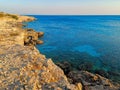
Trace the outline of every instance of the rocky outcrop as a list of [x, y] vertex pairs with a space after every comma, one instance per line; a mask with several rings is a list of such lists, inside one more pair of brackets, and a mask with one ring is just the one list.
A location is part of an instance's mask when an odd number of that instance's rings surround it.
[[25, 34], [23, 30], [20, 28], [16, 26], [16, 23], [18, 22], [14, 21], [8, 21], [4, 20], [6, 21], [2, 20], [4, 21], [0, 20], [0, 45], [14, 45], [15, 44], [24, 45], [24, 34]]
[[116, 86], [111, 82], [107, 79], [102, 77], [99, 75], [95, 75], [85, 71], [72, 71], [71, 66], [72, 65], [67, 62], [57, 64], [63, 69], [61, 69], [56, 65], [55, 65], [51, 59], [48, 59], [37, 50], [34, 46], [36, 43], [40, 43], [43, 41], [38, 41], [39, 36], [40, 38], [45, 33], [41, 32], [37, 33], [32, 29], [23, 30], [22, 27], [22, 23], [20, 22], [31, 21], [35, 19], [32, 17], [22, 16], [16, 15], [19, 19], [15, 19], [11, 16], [13, 15], [8, 16], [4, 16], [0, 17], [0, 90], [118, 90], [119, 86], [117, 84]]
[[119, 86], [115, 85], [117, 86], [113, 85], [113, 84], [110, 80], [103, 77], [97, 74], [93, 74], [86, 71], [71, 71], [68, 75], [68, 76], [71, 80], [72, 83], [76, 83], [81, 82], [83, 86], [83, 89], [86, 90], [119, 90]]
[[24, 21], [30, 21], [31, 19], [28, 20], [28, 16], [27, 19], [24, 16], [18, 16], [18, 20], [14, 20], [10, 18], [12, 17], [2, 17], [2, 18], [0, 22], [0, 90], [82, 90], [82, 87], [81, 83], [74, 84], [70, 84], [67, 79], [67, 78], [62, 70], [63, 69], [61, 69], [53, 63], [51, 59], [47, 59], [44, 55], [40, 54], [40, 52], [32, 45], [25, 46], [24, 43], [27, 36], [35, 34], [33, 35], [36, 35], [31, 37], [35, 37], [31, 39], [34, 40], [32, 39], [36, 40], [43, 34], [34, 32], [35, 31], [26, 31], [21, 28], [21, 22]]
[[25, 46], [26, 45], [30, 45], [43, 44], [43, 41], [42, 40], [38, 40], [39, 38], [43, 36], [44, 33], [42, 32], [37, 32], [32, 29], [27, 29], [25, 30], [25, 34], [24, 38], [25, 36], [24, 41]]
[[40, 37], [44, 35], [44, 32], [38, 32], [38, 37]]
[[[14, 45], [9, 47], [7, 46], [2, 46], [1, 49], [6, 52], [3, 52], [0, 56], [0, 90], [5, 90], [3, 89], [12, 90], [16, 90], [20, 89], [27, 90], [52, 90], [50, 89], [57, 90], [64, 90], [68, 88], [68, 89], [75, 90], [74, 88], [76, 88], [73, 84], [73, 86], [69, 84], [66, 77], [61, 69], [54, 64], [51, 59], [46, 59], [44, 55], [40, 54], [36, 48], [34, 47], [28, 46]], [[6, 47], [6, 51], [5, 49]]]
[[[83, 90], [119, 90], [120, 88], [120, 84], [112, 82], [112, 81], [97, 74], [93, 74], [87, 71], [82, 71], [89, 68], [88, 67], [90, 68], [88, 64], [85, 64], [85, 66], [82, 65], [79, 71], [75, 69], [72, 69], [72, 65], [68, 62], [64, 61], [65, 62], [60, 62], [56, 64], [64, 71], [66, 76], [67, 76], [68, 79], [71, 84], [75, 84], [80, 82], [82, 84]], [[98, 71], [101, 73], [106, 75], [107, 74], [101, 71]]]

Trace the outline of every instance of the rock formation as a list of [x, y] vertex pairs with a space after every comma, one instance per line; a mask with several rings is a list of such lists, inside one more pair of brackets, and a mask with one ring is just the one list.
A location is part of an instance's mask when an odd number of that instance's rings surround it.
[[37, 32], [32, 29], [27, 29], [25, 30], [25, 34], [24, 38], [25, 36], [24, 41], [25, 46], [26, 45], [30, 45], [43, 44], [43, 41], [42, 40], [38, 40], [39, 38], [43, 36], [44, 33], [42, 32]]
[[28, 30], [28, 31], [22, 29], [21, 26], [21, 22], [24, 21], [30, 21], [34, 20], [33, 18], [25, 16], [18, 16], [18, 18], [17, 20], [13, 18], [5, 16], [1, 18], [0, 19], [0, 90], [81, 90], [81, 84], [79, 83], [75, 85], [69, 83], [66, 76], [65, 76], [63, 71], [57, 66], [53, 63], [51, 59], [47, 59], [44, 55], [40, 54], [38, 50], [32, 45], [25, 46], [24, 43], [26, 39], [27, 35], [29, 38], [30, 34], [32, 37], [35, 37], [31, 39], [33, 40], [38, 40], [38, 35], [39, 37], [44, 34], [42, 33], [38, 33], [32, 30]]
[[[38, 37], [42, 37], [43, 33], [38, 33], [31, 29], [26, 30], [22, 29], [22, 22], [25, 22], [35, 20], [33, 17], [22, 16], [16, 15], [17, 19], [13, 18], [13, 16], [9, 14], [9, 16], [5, 13], [0, 13], [1, 15], [4, 14], [3, 15], [0, 19], [0, 90], [83, 90], [118, 90], [119, 86], [114, 85], [105, 78], [101, 77], [102, 76], [92, 74], [88, 72], [83, 71], [79, 72], [72, 72], [70, 68], [68, 67], [71, 66], [67, 63], [63, 63], [68, 66], [62, 68], [65, 70], [69, 69], [67, 73], [67, 78], [66, 76], [63, 71], [63, 70], [56, 66], [51, 59], [48, 59], [37, 50], [34, 46], [35, 45], [30, 45], [28, 44], [41, 43], [41, 41], [38, 41]], [[61, 65], [59, 64], [59, 66], [63, 66]], [[71, 81], [71, 82], [68, 81], [72, 80]]]
[[[99, 74], [93, 74], [87, 71], [83, 71], [87, 69], [89, 70], [88, 68], [88, 64], [85, 64], [85, 66], [82, 65], [82, 69], [81, 67], [79, 71], [79, 67], [78, 70], [72, 68], [72, 66], [69, 62], [65, 61], [62, 62], [57, 63], [57, 64], [64, 72], [68, 79], [68, 80], [71, 84], [75, 84], [81, 82], [82, 86], [82, 89], [85, 90], [119, 90], [120, 88], [120, 84], [112, 82], [112, 81], [106, 78], [102, 77], [103, 76], [107, 75], [106, 74], [106, 73], [100, 70], [99, 69]], [[89, 69], [91, 66], [90, 64], [90, 66]], [[102, 76], [100, 76], [101, 74]]]
[[113, 85], [111, 81], [97, 74], [93, 74], [86, 71], [71, 71], [68, 75], [68, 76], [71, 80], [72, 83], [77, 83], [81, 82], [83, 86], [83, 89], [86, 90], [118, 90], [119, 88], [119, 86], [117, 86]]

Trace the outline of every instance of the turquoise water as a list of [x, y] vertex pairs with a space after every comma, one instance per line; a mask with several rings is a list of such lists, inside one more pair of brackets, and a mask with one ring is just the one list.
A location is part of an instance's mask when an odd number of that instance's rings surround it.
[[114, 71], [116, 76], [116, 77], [113, 78], [116, 79], [120, 81], [119, 74], [120, 76], [120, 16], [47, 16], [33, 15], [37, 20], [33, 22], [28, 23], [28, 25], [27, 27], [35, 29], [37, 31], [41, 31], [45, 32], [45, 33], [44, 37], [40, 38], [44, 41], [44, 44], [42, 45], [37, 45], [37, 47], [40, 51], [41, 53], [46, 55], [49, 58], [51, 58], [55, 61], [53, 62], [67, 61], [73, 64], [73, 68], [77, 68], [79, 65], [87, 62], [92, 63], [93, 67], [92, 69], [94, 73], [94, 69], [95, 70], [101, 69], [107, 72], [112, 71]]

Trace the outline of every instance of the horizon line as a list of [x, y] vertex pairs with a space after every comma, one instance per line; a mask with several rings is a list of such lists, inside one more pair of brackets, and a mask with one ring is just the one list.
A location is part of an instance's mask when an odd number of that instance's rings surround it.
[[57, 16], [110, 16], [115, 15], [116, 16], [120, 16], [120, 14], [19, 14], [22, 15], [40, 15], [51, 16], [49, 15], [54, 16], [54, 15]]

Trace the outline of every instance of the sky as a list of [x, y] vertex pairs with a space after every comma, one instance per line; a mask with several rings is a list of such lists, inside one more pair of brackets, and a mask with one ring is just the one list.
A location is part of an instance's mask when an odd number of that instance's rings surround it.
[[120, 0], [0, 0], [0, 11], [11, 13], [20, 14], [31, 14], [48, 15], [120, 15]]

